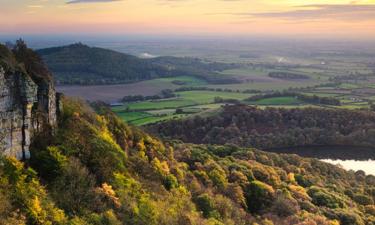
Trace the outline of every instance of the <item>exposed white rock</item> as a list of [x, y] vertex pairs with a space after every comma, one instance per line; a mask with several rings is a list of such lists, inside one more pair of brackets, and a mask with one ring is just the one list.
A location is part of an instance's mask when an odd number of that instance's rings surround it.
[[43, 85], [38, 85], [27, 75], [18, 72], [10, 74], [6, 74], [0, 66], [0, 154], [2, 154], [15, 157], [19, 159], [28, 158], [30, 155], [29, 148], [32, 136], [42, 128], [45, 122], [52, 127], [56, 125], [56, 95], [53, 83], [47, 83]]

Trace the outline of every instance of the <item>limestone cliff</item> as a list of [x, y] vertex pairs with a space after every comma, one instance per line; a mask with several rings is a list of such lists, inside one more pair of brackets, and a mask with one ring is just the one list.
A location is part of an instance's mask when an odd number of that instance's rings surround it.
[[[52, 131], [56, 124], [57, 119], [56, 98], [56, 94], [54, 85], [50, 75], [46, 69], [40, 70], [43, 65], [36, 55], [29, 49], [18, 50], [17, 52], [12, 52], [4, 46], [0, 45], [0, 153], [9, 156], [13, 156], [19, 159], [24, 159], [29, 157], [29, 147], [33, 136], [39, 132], [43, 132], [47, 129]], [[17, 54], [21, 55], [20, 51], [22, 51], [22, 57], [18, 57]]]

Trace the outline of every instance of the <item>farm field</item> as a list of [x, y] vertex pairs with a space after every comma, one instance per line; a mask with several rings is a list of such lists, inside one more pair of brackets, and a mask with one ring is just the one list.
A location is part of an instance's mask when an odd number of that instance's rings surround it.
[[[165, 99], [154, 101], [144, 101], [126, 104], [120, 107], [114, 107], [113, 110], [117, 113], [121, 113], [126, 109], [132, 112], [141, 113], [134, 119], [133, 114], [119, 114], [123, 118], [130, 123], [139, 126], [171, 119], [183, 118], [193, 115], [209, 112], [213, 112], [221, 106], [214, 103], [215, 97], [219, 97], [225, 99], [235, 99], [243, 103], [260, 107], [281, 107], [285, 108], [318, 107], [340, 108], [356, 110], [368, 109], [370, 104], [375, 100], [373, 96], [375, 90], [371, 82], [359, 82], [345, 81], [325, 87], [324, 84], [328, 82], [331, 75], [328, 75], [318, 69], [310, 69], [300, 68], [297, 70], [284, 70], [291, 72], [302, 72], [311, 78], [307, 80], [282, 80], [268, 77], [268, 72], [273, 70], [263, 69], [263, 70], [246, 67], [242, 69], [227, 70], [222, 72], [222, 76], [231, 76], [242, 79], [244, 81], [238, 84], [207, 84], [194, 78], [184, 77], [180, 79], [184, 84], [177, 87], [204, 87], [219, 91], [200, 91], [196, 90], [179, 92], [174, 92], [178, 97], [171, 99]], [[284, 91], [290, 89], [295, 90], [300, 93], [309, 96], [315, 96], [340, 99], [341, 106], [313, 105], [299, 100], [293, 97], [279, 97], [262, 99], [257, 101], [249, 102], [244, 100], [256, 94], [242, 93], [249, 90], [256, 90], [262, 93], [268, 93], [271, 91]], [[152, 82], [163, 82], [171, 84], [177, 78], [162, 78]], [[176, 109], [181, 109], [180, 114], [176, 114]]]
[[[111, 48], [137, 55], [146, 52], [158, 56], [168, 55], [183, 57], [196, 57], [209, 62], [222, 62], [239, 64], [234, 68], [218, 71], [219, 76], [240, 81], [240, 83], [209, 83], [204, 79], [192, 76], [179, 76], [160, 78], [128, 84], [97, 86], [66, 86], [58, 87], [58, 91], [70, 96], [77, 96], [90, 101], [103, 101], [107, 103], [119, 103], [124, 96], [147, 96], [160, 95], [163, 90], [170, 89], [177, 96], [173, 98], [163, 98], [156, 100], [145, 100], [133, 102], [125, 102], [124, 105], [112, 107], [113, 111], [126, 121], [137, 126], [177, 118], [181, 118], [208, 112], [215, 112], [223, 103], [214, 102], [216, 98], [236, 100], [244, 104], [255, 105], [259, 107], [282, 107], [286, 108], [303, 107], [333, 107], [357, 110], [362, 109], [368, 109], [375, 100], [375, 78], [373, 60], [369, 55], [358, 55], [358, 51], [367, 51], [367, 49], [346, 49], [344, 54], [341, 46], [326, 46], [317, 51], [315, 46], [303, 46], [302, 51], [295, 51], [295, 47], [269, 44], [265, 45], [244, 45], [232, 47], [228, 51], [228, 46], [211, 43], [192, 48], [187, 44], [180, 46], [173, 46], [153, 45], [148, 45], [111, 46]], [[334, 98], [340, 100], [341, 106], [313, 105], [291, 97], [280, 97], [263, 99], [253, 102], [247, 102], [246, 99], [254, 95], [259, 95], [271, 93], [277, 91], [292, 91], [308, 96], [316, 96], [322, 98]], [[282, 79], [269, 76], [271, 72], [299, 74], [309, 77], [306, 79]]]
[[305, 103], [299, 100], [294, 97], [275, 97], [273, 98], [269, 98], [263, 99], [253, 102], [249, 102], [249, 104], [256, 105], [277, 105], [277, 106], [280, 105], [302, 105]]
[[[177, 92], [178, 97], [171, 99], [138, 102], [134, 103], [131, 103], [120, 106], [112, 107], [112, 110], [120, 116], [124, 120], [134, 125], [143, 125], [173, 118], [180, 118], [191, 115], [208, 111], [219, 108], [222, 104], [215, 104], [215, 97], [219, 97], [223, 99], [232, 99], [243, 100], [251, 96], [250, 94], [227, 92], [203, 91], [187, 91], [183, 92]], [[177, 108], [182, 111], [177, 114], [176, 112]]]
[[[110, 103], [116, 102], [125, 96], [130, 95], [154, 95], [159, 94], [162, 90], [169, 89], [173, 90], [178, 88], [182, 86], [188, 86], [205, 85], [206, 83], [204, 80], [197, 78], [189, 76], [182, 76], [178, 77], [174, 77], [162, 78], [150, 80], [127, 84], [109, 85], [78, 86], [57, 86], [57, 91], [65, 94], [69, 96], [73, 96], [88, 100], [89, 101], [102, 101]], [[185, 83], [184, 85], [177, 85], [176, 82], [177, 81]]]

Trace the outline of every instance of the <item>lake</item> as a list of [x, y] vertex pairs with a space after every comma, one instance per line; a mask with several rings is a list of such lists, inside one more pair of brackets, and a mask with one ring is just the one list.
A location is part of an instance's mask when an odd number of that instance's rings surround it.
[[337, 165], [337, 164], [341, 165], [344, 169], [357, 171], [362, 170], [368, 174], [375, 175], [375, 148], [344, 146], [311, 146], [307, 147], [293, 147], [289, 148], [269, 149], [267, 151], [278, 153], [296, 154], [304, 157], [317, 158], [325, 162]]
[[365, 174], [370, 174], [375, 175], [375, 160], [366, 160], [368, 161], [363, 160], [359, 161], [360, 160], [338, 160], [326, 159], [322, 159], [322, 161], [336, 165], [340, 165], [345, 169], [350, 170], [350, 169], [355, 171], [360, 170], [362, 170], [367, 173]]

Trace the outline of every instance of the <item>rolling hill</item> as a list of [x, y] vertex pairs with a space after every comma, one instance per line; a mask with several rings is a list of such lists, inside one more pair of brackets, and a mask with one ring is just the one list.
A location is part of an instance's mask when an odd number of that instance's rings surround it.
[[98, 84], [112, 84], [129, 83], [163, 77], [180, 76], [193, 76], [198, 77], [212, 83], [238, 83], [238, 80], [225, 77], [216, 72], [235, 67], [238, 65], [230, 64], [205, 62], [199, 59], [193, 58], [161, 57], [148, 59], [144, 59], [114, 51], [106, 49], [94, 47], [90, 47], [80, 43], [70, 45], [37, 50], [37, 52], [42, 58], [52, 72], [54, 73], [57, 84], [93, 85]]

